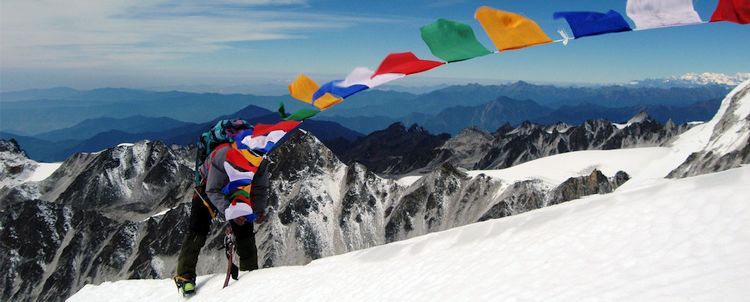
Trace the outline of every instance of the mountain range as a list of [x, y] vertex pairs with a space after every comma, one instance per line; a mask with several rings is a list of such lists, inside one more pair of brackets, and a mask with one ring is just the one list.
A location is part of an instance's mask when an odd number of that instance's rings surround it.
[[[726, 96], [713, 120], [682, 132], [676, 125], [656, 127], [646, 115], [638, 115], [622, 126], [597, 121], [574, 127], [561, 124], [542, 127], [525, 122], [520, 127], [504, 126], [495, 134], [473, 130], [451, 143], [464, 145], [424, 174], [396, 179], [385, 178], [356, 162], [346, 165], [311, 132], [296, 132], [270, 154], [271, 199], [268, 221], [258, 227], [256, 236], [262, 268], [306, 264], [313, 260], [425, 235], [487, 220], [501, 218], [560, 204], [589, 195], [619, 192], [625, 187], [640, 200], [654, 195], [633, 191], [648, 185], [657, 188], [669, 181], [665, 176], [679, 178], [736, 168], [750, 162], [750, 106], [750, 82]], [[94, 153], [79, 153], [70, 157], [43, 181], [22, 181], [34, 166], [15, 143], [0, 142], [0, 151], [4, 159], [3, 176], [12, 178], [14, 185], [0, 187], [0, 248], [0, 299], [19, 301], [62, 301], [86, 285], [126, 279], [170, 279], [187, 223], [192, 186], [191, 167], [194, 148], [143, 140], [131, 145], [122, 145]], [[225, 266], [220, 223], [216, 222], [201, 256], [198, 274], [220, 273]], [[558, 207], [545, 215], [527, 217], [513, 225], [529, 229], [545, 225], [545, 219], [593, 211], [609, 204], [622, 204], [622, 199], [602, 197], [588, 208]], [[512, 167], [508, 169], [467, 171], [460, 167], [486, 157], [511, 159], [486, 161]], [[396, 254], [368, 250], [357, 253], [370, 261], [369, 267], [377, 267]], [[453, 232], [448, 247], [479, 239], [470, 232]], [[644, 231], [648, 236], [669, 236], [671, 229], [657, 230], [647, 226]], [[663, 219], [640, 207], [635, 214], [655, 220]], [[566, 238], [558, 238], [554, 246], [575, 249]], [[601, 233], [586, 233], [599, 240], [611, 232], [606, 228], [598, 228]], [[548, 250], [537, 250], [538, 254], [519, 253], [530, 260], [547, 254]], [[415, 245], [403, 252], [419, 254], [426, 246]], [[592, 222], [579, 227], [589, 229], [612, 224]], [[417, 126], [403, 129], [417, 135], [425, 134]], [[530, 157], [551, 154], [552, 150], [560, 154], [529, 161]], [[712, 221], [725, 209], [713, 207]], [[474, 150], [497, 150], [501, 152], [470, 153]], [[400, 242], [389, 247], [401, 248], [410, 242]], [[678, 225], [692, 224], [692, 220], [679, 220]], [[633, 220], [623, 219], [620, 224], [632, 225]], [[161, 282], [175, 292], [169, 280]], [[422, 161], [419, 155], [408, 160]], [[615, 150], [586, 150], [620, 148], [633, 147]], [[571, 146], [582, 146], [576, 153]], [[258, 273], [271, 274], [275, 269]]]
[[516, 127], [506, 123], [492, 132], [486, 132], [476, 127], [465, 128], [458, 135], [451, 137], [445, 134], [436, 135], [417, 125], [408, 128], [400, 123], [395, 123], [383, 130], [377, 131], [333, 150], [347, 164], [355, 162], [365, 165], [371, 171], [384, 175], [400, 175], [426, 173], [434, 170], [446, 163], [468, 170], [502, 169], [540, 158], [562, 153], [584, 150], [606, 150], [627, 148], [659, 146], [691, 128], [691, 124], [677, 125], [670, 120], [663, 124], [650, 117], [647, 113], [642, 112], [630, 118], [625, 124], [614, 124], [604, 119], [588, 120], [578, 125], [562, 123], [543, 125], [525, 122]]
[[[7, 139], [14, 139], [24, 146], [24, 151], [32, 158], [39, 161], [50, 162], [61, 161], [78, 152], [97, 152], [124, 143], [136, 142], [142, 140], [157, 140], [170, 144], [189, 145], [195, 143], [201, 134], [215, 124], [218, 120], [239, 118], [267, 124], [277, 122], [281, 119], [278, 114], [256, 106], [250, 105], [234, 113], [220, 116], [207, 122], [199, 123], [187, 123], [164, 117], [151, 117], [135, 116], [121, 119], [109, 118], [88, 119], [72, 127], [44, 133], [32, 137], [0, 132], [0, 138]], [[335, 122], [311, 120], [304, 123], [300, 128], [314, 133], [324, 141], [334, 141], [338, 140], [351, 141], [363, 135], [339, 125]]]
[[[282, 101], [290, 112], [306, 105], [286, 95], [277, 97], [236, 94], [192, 93], [173, 91], [163, 92], [116, 88], [109, 88], [81, 91], [65, 88], [56, 88], [47, 90], [33, 90], [14, 92], [3, 92], [0, 97], [3, 110], [0, 114], [0, 129], [4, 132], [29, 136], [73, 126], [87, 119], [104, 117], [121, 118], [138, 115], [149, 117], [167, 117], [181, 121], [197, 123], [209, 121], [217, 116], [234, 112], [249, 105], [254, 105], [274, 112]], [[554, 109], [564, 106], [591, 104], [612, 108], [648, 105], [684, 106], [703, 101], [719, 99], [728, 92], [727, 86], [711, 85], [695, 87], [665, 88], [622, 86], [578, 87], [561, 87], [549, 85], [537, 85], [523, 82], [499, 85], [481, 85], [475, 84], [451, 86], [421, 94], [380, 90], [366, 91], [353, 96], [337, 106], [335, 111], [323, 113], [319, 116], [363, 117], [382, 116], [390, 118], [400, 118], [413, 114], [435, 115], [446, 109], [458, 106], [477, 106], [505, 97], [520, 100], [531, 100], [542, 106]]]
[[362, 133], [368, 133], [382, 129], [393, 123], [398, 122], [405, 124], [418, 124], [433, 133], [440, 133], [444, 132], [453, 135], [468, 127], [476, 127], [484, 131], [493, 131], [505, 123], [513, 125], [518, 125], [526, 121], [549, 125], [561, 122], [569, 124], [579, 124], [591, 119], [606, 119], [610, 121], [624, 123], [631, 117], [641, 112], [647, 113], [658, 122], [665, 123], [670, 120], [679, 124], [698, 121], [705, 121], [711, 118], [712, 114], [717, 110], [721, 100], [713, 99], [680, 106], [654, 105], [643, 105], [624, 107], [608, 107], [592, 104], [567, 105], [554, 109], [540, 105], [532, 100], [518, 100], [506, 97], [501, 97], [486, 103], [474, 106], [456, 106], [447, 108], [435, 114], [414, 113], [400, 118], [391, 118], [384, 116], [367, 116], [353, 117], [329, 116], [320, 118], [336, 122], [346, 127]]
[[[670, 88], [611, 86], [597, 87], [563, 87], [516, 82], [502, 85], [467, 85], [451, 86], [420, 94], [381, 90], [365, 91], [338, 105], [335, 111], [324, 111], [305, 127], [312, 127], [321, 122], [341, 124], [333, 128], [317, 127], [317, 136], [335, 151], [363, 134], [384, 129], [397, 121], [406, 125], [417, 124], [429, 132], [455, 135], [467, 127], [477, 127], [483, 131], [493, 131], [507, 122], [514, 126], [526, 121], [542, 124], [566, 123], [579, 124], [587, 120], [601, 118], [622, 123], [639, 112], [646, 112], [660, 122], [665, 123], [670, 119], [676, 123], [707, 120], [718, 106], [720, 98], [726, 91], [726, 86], [713, 85], [693, 87]], [[204, 131], [219, 116], [241, 116], [267, 122], [276, 120], [273, 112], [282, 100], [290, 112], [305, 105], [286, 96], [273, 97], [233, 94], [166, 92], [110, 88], [83, 91], [65, 88], [2, 93], [0, 137], [18, 140], [32, 158], [42, 161], [59, 161], [76, 152], [94, 152], [125, 142], [134, 142], [142, 139], [161, 140], [168, 143], [187, 144], [194, 142], [197, 133]], [[251, 107], [263, 113], [238, 112]], [[326, 134], [327, 129], [340, 129]]]

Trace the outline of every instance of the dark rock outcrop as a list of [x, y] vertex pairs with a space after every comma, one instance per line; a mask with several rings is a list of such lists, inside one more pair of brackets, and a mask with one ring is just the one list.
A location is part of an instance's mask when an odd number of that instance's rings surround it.
[[572, 177], [565, 181], [550, 192], [547, 198], [547, 205], [552, 205], [580, 198], [584, 196], [596, 194], [603, 194], [610, 193], [630, 179], [629, 175], [622, 171], [617, 172], [614, 176], [609, 178], [598, 170], [593, 170], [589, 176]]
[[341, 159], [346, 163], [358, 162], [368, 167], [368, 169], [376, 173], [389, 174], [402, 174], [423, 167], [433, 159], [438, 152], [435, 148], [441, 145], [451, 137], [447, 134], [432, 135], [422, 127], [415, 124], [408, 128], [400, 123], [396, 123], [383, 130], [374, 132], [369, 135], [354, 142], [346, 152], [340, 155]]

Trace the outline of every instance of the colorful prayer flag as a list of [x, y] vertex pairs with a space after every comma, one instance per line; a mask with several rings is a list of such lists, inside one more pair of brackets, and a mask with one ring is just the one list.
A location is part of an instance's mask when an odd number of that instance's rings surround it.
[[575, 38], [578, 38], [616, 32], [630, 31], [632, 30], [630, 26], [621, 14], [613, 10], [611, 10], [606, 13], [592, 12], [557, 12], [552, 16], [556, 19], [565, 18], [571, 29]]
[[742, 24], [750, 24], [750, 0], [720, 0], [711, 18], [710, 22], [727, 21]]
[[327, 109], [329, 107], [342, 101], [342, 99], [329, 93], [325, 93], [316, 96], [316, 93], [321, 87], [313, 80], [301, 73], [292, 83], [288, 85], [288, 88], [292, 97], [306, 103], [312, 104], [321, 110]]
[[[257, 124], [254, 128], [252, 135], [246, 136], [240, 140], [236, 141], [236, 143], [239, 149], [247, 149], [263, 153], [267, 153], [271, 151], [280, 140], [289, 132], [299, 125], [300, 121], [291, 120], [283, 121], [273, 125], [263, 124]], [[248, 170], [244, 167], [239, 167]]]
[[391, 81], [405, 77], [405, 74], [395, 73], [388, 73], [377, 75], [376, 76], [374, 71], [364, 67], [357, 67], [352, 70], [342, 82], [335, 83], [334, 85], [342, 87], [346, 87], [358, 85], [365, 85], [371, 89]]
[[225, 211], [225, 216], [226, 220], [229, 220], [253, 214], [254, 213], [251, 204], [250, 199], [243, 196], [236, 196], [230, 203], [230, 204]]
[[518, 49], [552, 42], [552, 39], [548, 37], [534, 21], [523, 16], [513, 13], [495, 9], [485, 6], [476, 9], [475, 17], [480, 23], [499, 51]]
[[236, 169], [228, 162], [225, 161], [223, 165], [224, 165], [225, 171], [230, 180], [230, 182], [242, 179], [248, 179], [252, 180], [254, 177], [255, 173], [252, 171], [243, 172]]
[[408, 75], [423, 72], [445, 64], [445, 62], [441, 62], [428, 60], [424, 60], [420, 59], [411, 52], [403, 52], [401, 53], [391, 53], [383, 60], [378, 68], [372, 76], [373, 77], [384, 74], [392, 73]]
[[288, 85], [288, 88], [292, 97], [306, 103], [312, 104], [313, 100], [313, 95], [317, 90], [319, 86], [317, 83], [305, 75], [301, 73], [292, 83]]
[[284, 121], [274, 124], [256, 124], [252, 133], [252, 137], [256, 137], [266, 135], [273, 131], [280, 130], [286, 132], [290, 131], [297, 127], [301, 123], [298, 121]]
[[456, 62], [490, 54], [491, 52], [478, 41], [470, 25], [444, 19], [439, 19], [433, 23], [421, 27], [421, 37], [430, 49], [433, 55], [448, 62]]
[[627, 15], [636, 23], [636, 28], [640, 29], [657, 28], [702, 23], [700, 17], [693, 7], [693, 0], [628, 0], [626, 7]]
[[303, 108], [303, 109], [298, 110], [291, 114], [284, 117], [283, 119], [286, 120], [302, 121], [309, 118], [313, 117], [319, 113], [320, 113], [320, 110], [318, 109]]
[[360, 84], [351, 85], [349, 86], [342, 86], [336, 85], [344, 81], [342, 80], [337, 80], [335, 81], [331, 81], [323, 85], [314, 93], [313, 98], [316, 99], [322, 96], [326, 93], [329, 93], [337, 97], [346, 98], [356, 93], [369, 88], [368, 86]]
[[[234, 166], [247, 171], [256, 172], [258, 166], [255, 166], [248, 162], [246, 158], [240, 153], [238, 149], [233, 148], [229, 148], [226, 154], [226, 161], [230, 163]], [[237, 142], [238, 147], [242, 147], [241, 143]], [[247, 136], [246, 139], [251, 137]]]
[[323, 96], [315, 100], [313, 103], [314, 106], [321, 110], [325, 110], [334, 105], [339, 103], [343, 101], [343, 98], [337, 97], [333, 95], [330, 93], [325, 93]]

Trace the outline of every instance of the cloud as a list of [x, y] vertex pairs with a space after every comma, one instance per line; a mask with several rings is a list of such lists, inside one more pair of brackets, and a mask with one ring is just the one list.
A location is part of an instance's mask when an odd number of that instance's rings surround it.
[[333, 16], [308, 12], [309, 4], [304, 0], [158, 0], [136, 1], [106, 0], [77, 0], [67, 1], [45, 0], [3, 0], [1, 9], [0, 60], [2, 68], [71, 67], [132, 65], [169, 60], [191, 55], [213, 53], [231, 46], [233, 42], [239, 42], [303, 38], [315, 31], [345, 28], [364, 22], [388, 22], [382, 19]]

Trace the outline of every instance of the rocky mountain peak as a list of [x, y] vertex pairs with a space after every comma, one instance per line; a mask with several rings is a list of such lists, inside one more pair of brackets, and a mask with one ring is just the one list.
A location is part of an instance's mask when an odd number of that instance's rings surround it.
[[[750, 163], [750, 79], [735, 87], [723, 101], [715, 117], [707, 123], [699, 126], [704, 131], [710, 131], [707, 142], [703, 149], [690, 155], [685, 162], [671, 172], [667, 177], [674, 178], [679, 178], [726, 170]], [[702, 133], [695, 133], [695, 135], [702, 135]]]
[[627, 124], [631, 124], [647, 122], [655, 122], [655, 121], [647, 112], [643, 111], [637, 114], [631, 118], [627, 121]]
[[396, 122], [390, 125], [385, 129], [382, 131], [389, 132], [393, 132], [402, 133], [407, 131], [405, 125], [401, 122]]
[[24, 157], [27, 157], [26, 153], [23, 151], [18, 143], [15, 139], [11, 138], [10, 140], [0, 139], [0, 152], [5, 152], [13, 154], [18, 154]]
[[407, 132], [412, 133], [416, 133], [418, 134], [423, 133], [427, 133], [427, 130], [424, 128], [416, 124], [412, 124], [408, 129]]
[[29, 159], [18, 143], [13, 139], [8, 140], [0, 140], [0, 197], [3, 197], [7, 193], [3, 192], [7, 189], [11, 189], [21, 183], [32, 174], [37, 167], [37, 163]]
[[515, 129], [510, 123], [506, 122], [496, 130], [493, 134], [497, 136], [501, 136], [506, 134], [511, 131]]
[[134, 144], [124, 144], [95, 153], [79, 153], [69, 158], [46, 180], [40, 186], [42, 195], [41, 199], [69, 204], [76, 208], [81, 207], [109, 211], [113, 214], [123, 212], [139, 212], [145, 214], [152, 212], [158, 208], [174, 206], [183, 197], [170, 192], [173, 187], [186, 188], [192, 184], [193, 175], [194, 155], [192, 149], [175, 145], [169, 146], [157, 141], [142, 141]]
[[346, 163], [359, 162], [366, 165], [372, 172], [388, 174], [398, 174], [424, 167], [439, 152], [435, 149], [449, 139], [451, 135], [445, 134], [433, 135], [420, 126], [412, 125], [408, 130], [400, 123], [396, 123], [383, 130], [374, 132], [356, 141], [353, 146], [340, 155], [341, 160]]

